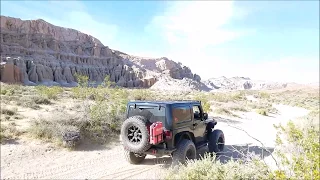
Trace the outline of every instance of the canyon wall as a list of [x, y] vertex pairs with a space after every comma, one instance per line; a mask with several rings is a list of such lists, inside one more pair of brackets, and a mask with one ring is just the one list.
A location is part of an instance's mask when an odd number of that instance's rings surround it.
[[1, 66], [0, 81], [10, 83], [21, 83], [27, 85], [35, 85], [39, 84], [50, 85], [76, 86], [76, 74], [87, 75], [90, 80], [98, 83], [102, 82], [107, 75], [110, 76], [111, 81], [116, 82], [118, 86], [129, 87], [149, 87], [153, 85], [160, 76], [168, 76], [177, 79], [189, 78], [197, 81], [201, 80], [200, 76], [193, 74], [189, 68], [166, 58], [143, 58], [126, 54], [119, 51], [113, 50], [108, 47], [103, 45], [98, 39], [73, 29], [55, 26], [43, 20], [23, 20], [16, 18], [1, 16], [1, 35], [0, 40]]

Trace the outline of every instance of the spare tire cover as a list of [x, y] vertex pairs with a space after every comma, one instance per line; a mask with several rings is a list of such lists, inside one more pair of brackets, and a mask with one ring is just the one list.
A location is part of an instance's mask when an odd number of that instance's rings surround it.
[[150, 137], [147, 125], [147, 118], [146, 118], [142, 116], [132, 116], [125, 120], [121, 128], [121, 137], [123, 145], [125, 149], [131, 152], [138, 153], [142, 153], [149, 149], [151, 146], [149, 142]]

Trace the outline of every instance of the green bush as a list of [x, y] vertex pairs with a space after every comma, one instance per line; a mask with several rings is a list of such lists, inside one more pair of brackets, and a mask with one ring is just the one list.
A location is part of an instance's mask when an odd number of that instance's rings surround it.
[[270, 173], [267, 166], [263, 162], [258, 159], [254, 159], [250, 161], [234, 161], [232, 160], [224, 164], [209, 155], [205, 155], [201, 160], [189, 161], [186, 166], [181, 165], [178, 167], [170, 169], [168, 174], [166, 174], [165, 179], [169, 180], [180, 179], [188, 180], [201, 179], [234, 179], [238, 180], [243, 179], [271, 179], [269, 175]]
[[76, 74], [75, 75], [78, 85], [78, 87], [88, 87], [89, 85], [89, 77], [84, 75]]
[[205, 113], [206, 111], [207, 113], [211, 111], [211, 105], [208, 99], [208, 97], [202, 94], [201, 94], [197, 96], [196, 95], [195, 100], [197, 100], [201, 101], [202, 107]]
[[286, 126], [279, 125], [274, 127], [278, 130], [276, 143], [279, 148], [275, 151], [281, 161], [282, 169], [275, 171], [275, 176], [280, 179], [320, 179], [320, 146], [319, 137], [320, 133], [319, 126], [319, 114], [314, 117], [312, 113], [300, 120], [305, 122], [299, 126], [290, 120]]
[[59, 94], [63, 92], [63, 88], [62, 88], [58, 86], [49, 87], [45, 86], [37, 86], [35, 87], [38, 92], [39, 94], [40, 92], [40, 95], [49, 99], [53, 99], [55, 100], [57, 99]]

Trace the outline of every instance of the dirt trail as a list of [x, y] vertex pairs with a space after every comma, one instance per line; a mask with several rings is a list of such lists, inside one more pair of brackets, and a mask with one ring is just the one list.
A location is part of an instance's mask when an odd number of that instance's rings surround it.
[[[22, 140], [1, 146], [1, 179], [91, 179], [160, 179], [171, 162], [171, 157], [156, 158], [149, 155], [142, 165], [131, 165], [125, 161], [122, 151], [122, 147], [116, 144], [112, 144], [107, 147], [84, 144], [76, 151], [70, 151], [63, 149], [56, 149], [48, 144], [41, 143], [37, 141]], [[231, 157], [236, 158], [242, 156], [235, 149], [258, 154], [262, 154], [266, 157], [271, 154], [261, 150], [261, 144], [250, 137], [244, 132], [236, 128], [244, 129], [252, 136], [258, 139], [272, 152], [274, 147], [275, 131], [272, 124], [286, 121], [286, 120], [306, 115], [308, 111], [301, 108], [294, 108], [289, 106], [277, 105], [276, 108], [280, 111], [280, 115], [268, 116], [263, 116], [250, 112], [239, 114], [242, 118], [217, 118], [218, 122], [217, 128], [224, 130], [226, 141], [226, 149], [224, 155], [220, 160], [227, 160]]]

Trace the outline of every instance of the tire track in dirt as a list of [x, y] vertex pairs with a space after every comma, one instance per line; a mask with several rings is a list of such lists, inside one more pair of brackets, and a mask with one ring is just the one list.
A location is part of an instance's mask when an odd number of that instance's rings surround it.
[[[1, 178], [12, 179], [87, 179], [115, 179], [126, 179], [134, 176], [136, 180], [142, 175], [149, 179], [148, 173], [152, 170], [156, 169], [157, 172], [161, 170], [161, 162], [157, 159], [146, 159], [146, 164], [136, 165], [132, 165], [125, 161], [125, 159], [122, 148], [121, 146], [116, 146], [110, 150], [106, 150], [95, 152], [66, 152], [64, 151], [55, 153], [47, 156], [46, 158], [50, 158], [50, 156], [57, 157], [54, 159], [59, 161], [53, 162], [48, 167], [40, 166], [38, 159], [38, 164], [34, 164], [30, 163], [28, 169], [23, 169], [20, 171], [12, 172], [10, 175], [12, 176], [3, 177]], [[26, 166], [26, 162], [18, 165], [22, 167]], [[77, 153], [72, 155], [73, 158], [70, 158], [71, 153]], [[20, 159], [23, 160], [28, 160], [26, 159]]]

